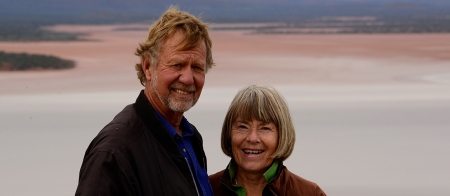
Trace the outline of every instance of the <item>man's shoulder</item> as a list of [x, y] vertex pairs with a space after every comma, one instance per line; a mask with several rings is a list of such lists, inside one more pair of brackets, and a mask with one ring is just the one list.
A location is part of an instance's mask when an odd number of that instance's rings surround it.
[[109, 124], [105, 126], [105, 129], [108, 125], [113, 124], [123, 124], [130, 125], [135, 121], [138, 119], [135, 108], [135, 104], [130, 104], [126, 106], [125, 107], [125, 108], [117, 114]]
[[142, 123], [136, 113], [134, 107], [134, 103], [126, 106], [123, 110], [116, 115], [113, 120], [104, 127], [93, 140], [90, 146], [91, 150], [97, 149], [97, 150], [101, 149], [103, 151], [113, 151], [122, 149], [133, 142], [137, 139], [142, 135], [144, 131], [144, 127]]

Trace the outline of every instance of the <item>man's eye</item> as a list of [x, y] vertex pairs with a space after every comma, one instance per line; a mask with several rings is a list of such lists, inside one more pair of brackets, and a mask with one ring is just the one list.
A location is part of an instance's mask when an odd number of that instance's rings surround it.
[[201, 66], [194, 66], [193, 68], [197, 70], [203, 70], [205, 69]]

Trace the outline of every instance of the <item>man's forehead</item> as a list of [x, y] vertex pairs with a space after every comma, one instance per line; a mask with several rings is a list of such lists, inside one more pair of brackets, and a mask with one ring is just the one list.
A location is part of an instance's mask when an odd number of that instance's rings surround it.
[[201, 59], [197, 58], [193, 57], [195, 56], [189, 55], [187, 56], [183, 56], [185, 57], [179, 56], [173, 56], [169, 61], [169, 63], [180, 63], [191, 62], [191, 61], [196, 63], [198, 64], [202, 64], [202, 65], [206, 63], [206, 60], [202, 58]]
[[204, 40], [205, 39], [201, 39], [199, 43], [195, 45], [183, 46], [184, 45], [188, 45], [188, 39], [185, 34], [182, 30], [178, 30], [176, 31], [170, 35], [167, 36], [164, 41], [162, 45], [163, 49], [165, 47], [172, 49], [172, 48], [178, 51], [180, 51], [189, 50], [199, 46], [205, 49], [206, 52], [206, 44]]
[[184, 40], [186, 37], [184, 33], [180, 30], [179, 30], [169, 35], [168, 34], [164, 40], [163, 45], [177, 46], [181, 44]]

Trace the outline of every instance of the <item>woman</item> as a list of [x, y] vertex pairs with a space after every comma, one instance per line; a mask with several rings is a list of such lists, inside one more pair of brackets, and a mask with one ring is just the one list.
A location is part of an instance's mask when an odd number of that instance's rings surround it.
[[280, 195], [325, 196], [326, 194], [322, 191], [318, 185], [300, 177], [292, 173], [283, 165], [283, 161], [287, 159], [293, 151], [295, 140], [295, 132], [288, 108], [282, 96], [274, 89], [270, 87], [250, 86], [239, 91], [233, 100], [228, 110], [222, 128], [221, 143], [222, 151], [232, 159], [226, 169], [210, 176], [209, 178], [215, 195], [236, 195], [241, 196], [248, 195]]

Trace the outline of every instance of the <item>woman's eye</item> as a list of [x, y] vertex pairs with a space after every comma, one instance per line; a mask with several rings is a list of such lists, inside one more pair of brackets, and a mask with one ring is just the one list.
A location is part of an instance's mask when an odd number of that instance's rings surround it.
[[265, 130], [272, 130], [268, 127], [263, 127], [260, 129]]
[[237, 133], [247, 133], [249, 130], [247, 126], [243, 125], [237, 125], [233, 128], [233, 132], [234, 131]]

